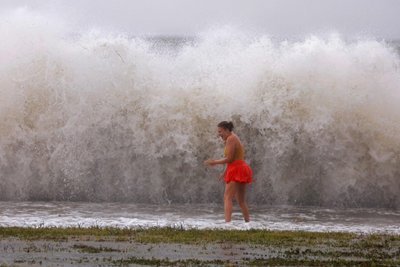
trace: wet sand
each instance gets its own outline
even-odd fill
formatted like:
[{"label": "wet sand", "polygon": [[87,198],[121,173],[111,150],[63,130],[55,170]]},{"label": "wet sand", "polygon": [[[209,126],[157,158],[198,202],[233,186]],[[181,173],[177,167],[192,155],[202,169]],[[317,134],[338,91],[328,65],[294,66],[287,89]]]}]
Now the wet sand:
[{"label": "wet sand", "polygon": [[[4,232],[8,228],[4,228],[0,230],[1,237],[0,244],[0,266],[250,266],[349,266],[396,266],[400,265],[400,235],[342,235],[335,233],[327,233],[321,238],[310,233],[292,232],[285,233],[262,231],[194,231],[195,235],[185,230],[172,230],[181,241],[169,237],[171,229],[153,231],[141,230],[141,238],[134,232],[122,235],[93,234],[65,235],[48,235],[41,232],[34,236],[23,236],[8,234]],[[219,238],[209,238],[214,233],[218,233]],[[163,242],[169,238],[172,242]]]}]

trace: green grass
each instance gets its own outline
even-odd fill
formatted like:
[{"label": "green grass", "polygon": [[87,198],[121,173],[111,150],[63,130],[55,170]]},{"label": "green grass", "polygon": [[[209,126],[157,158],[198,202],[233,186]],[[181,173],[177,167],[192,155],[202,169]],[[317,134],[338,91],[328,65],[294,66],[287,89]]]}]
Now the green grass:
[{"label": "green grass", "polygon": [[315,267],[324,266],[335,266],[339,267],[346,266],[357,266],[361,267],[376,266],[397,266],[400,264],[400,260],[396,261],[388,260],[385,261],[347,260],[336,259],[332,260],[302,259],[273,258],[265,259],[246,260],[239,263],[235,262],[218,260],[210,260],[202,261],[194,259],[180,260],[157,259],[153,258],[149,259],[135,257],[131,257],[127,259],[111,261],[114,266],[127,266],[131,264],[137,264],[146,266],[225,266],[223,267],[232,266],[237,266],[238,264],[248,266],[317,266]]},{"label": "green grass", "polygon": [[[41,227],[35,228],[13,227],[0,227],[0,237],[17,237],[21,239],[31,240],[36,239],[62,240],[72,236],[112,237],[123,240],[134,240],[139,242],[154,243],[166,242],[169,243],[184,243],[186,244],[204,242],[223,242],[227,241],[235,243],[247,242],[257,244],[269,244],[301,242],[306,240],[309,244],[320,243],[322,239],[328,242],[334,241],[347,242],[358,237],[358,235],[351,233],[324,232],[280,231],[256,230],[206,230],[190,229],[186,230],[180,228],[162,227],[132,229],[128,228],[94,227],[87,228],[73,227],[64,228],[58,227]],[[400,236],[394,236],[378,235],[380,241],[395,242],[400,240]],[[376,243],[370,236],[366,236],[370,239],[365,241],[363,245],[368,246]]]},{"label": "green grass", "polygon": [[249,244],[264,244],[278,246],[280,245],[285,246],[288,244],[295,245],[326,245],[338,247],[350,247],[356,249],[378,249],[391,247],[400,242],[400,235],[378,234],[364,234],[332,232],[279,231],[259,230],[219,230],[221,229],[212,230],[186,229],[166,227],[142,228],[137,229],[125,228],[99,227],[92,227],[88,228],[74,227],[63,228],[59,227],[40,227],[36,228],[14,227],[0,227],[0,237],[17,237],[24,240],[33,240],[37,239],[52,240],[65,240],[71,237],[88,236],[101,240],[102,239],[112,238],[117,241],[128,241],[130,240],[143,243],[174,243],[195,244],[213,242],[248,243]]},{"label": "green grass", "polygon": [[82,244],[76,244],[72,247],[84,253],[93,253],[110,252],[118,252],[119,250],[114,249],[106,247],[95,247]]},{"label": "green grass", "polygon": [[158,259],[153,258],[149,259],[134,257],[129,257],[131,258],[120,260],[116,260],[112,262],[114,265],[119,266],[124,266],[132,264],[146,265],[151,266],[210,266],[208,265],[216,266],[214,265],[221,266],[228,266],[229,262],[228,261],[216,260],[211,260],[203,261],[194,259],[180,260]]},{"label": "green grass", "polygon": [[0,237],[16,237],[20,239],[27,240],[43,239],[44,240],[65,240],[72,237],[89,236],[95,239],[101,240],[111,238],[116,241],[128,241],[130,240],[143,243],[172,243],[195,244],[213,242],[221,242],[259,244],[278,246],[295,245],[305,245],[309,246],[318,245],[322,245],[338,247],[350,247],[354,249],[379,249],[391,247],[400,243],[400,235],[378,234],[364,234],[332,232],[279,231],[259,230],[223,230],[219,229],[213,230],[186,229],[166,227],[142,228],[135,229],[127,228],[97,227],[82,228],[80,227],[70,227],[66,228],[56,227],[40,227],[36,228],[14,227],[0,227]]},{"label": "green grass", "polygon": [[334,259],[323,260],[315,259],[300,259],[270,258],[268,259],[262,259],[250,260],[247,264],[250,266],[317,266],[315,267],[324,266],[336,266],[340,267],[345,266],[357,266],[361,267],[374,266],[397,266],[400,264],[400,260],[387,260],[383,261],[375,260],[356,260]]},{"label": "green grass", "polygon": [[[81,253],[119,252],[112,248],[84,245],[83,240],[99,241],[120,242],[136,242],[146,244],[187,244],[196,245],[199,249],[206,248],[208,244],[240,244],[251,253],[253,247],[266,248],[276,251],[276,255],[271,255],[265,258],[245,258],[240,260],[243,264],[251,266],[400,266],[400,235],[380,234],[365,234],[329,232],[279,231],[257,230],[210,230],[188,229],[165,227],[144,228],[134,229],[127,228],[95,227],[86,228],[76,227],[65,228],[51,227],[25,228],[19,227],[0,227],[0,238],[17,238],[23,240],[42,240],[59,241],[72,240],[76,243],[71,247]],[[112,259],[112,263],[117,266],[125,266],[131,264],[136,264],[154,266],[229,266],[235,262],[213,260],[209,261],[203,261],[195,259],[176,260],[172,261],[167,258],[152,258],[148,259],[142,258],[131,257],[127,258]],[[35,247],[29,246],[29,250],[35,251]]]}]

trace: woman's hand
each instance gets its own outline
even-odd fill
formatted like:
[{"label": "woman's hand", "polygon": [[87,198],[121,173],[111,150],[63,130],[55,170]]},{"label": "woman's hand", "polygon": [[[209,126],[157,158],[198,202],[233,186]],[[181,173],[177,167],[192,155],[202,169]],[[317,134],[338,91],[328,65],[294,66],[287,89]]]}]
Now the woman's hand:
[{"label": "woman's hand", "polygon": [[222,172],[219,177],[219,178],[222,182],[224,180],[224,176],[225,172]]},{"label": "woman's hand", "polygon": [[210,159],[207,160],[203,162],[205,163],[203,164],[207,165],[212,166],[216,164],[215,161],[216,160]]}]

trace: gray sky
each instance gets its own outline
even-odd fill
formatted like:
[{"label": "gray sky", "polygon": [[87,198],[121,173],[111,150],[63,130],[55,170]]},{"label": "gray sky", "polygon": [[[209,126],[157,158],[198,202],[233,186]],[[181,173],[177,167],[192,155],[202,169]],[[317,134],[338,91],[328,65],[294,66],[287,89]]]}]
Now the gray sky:
[{"label": "gray sky", "polygon": [[320,34],[336,32],[348,37],[371,36],[390,39],[400,39],[400,0],[236,0],[104,0],[0,0],[0,12],[18,7],[26,7],[31,10],[47,15],[60,17],[72,25],[79,25],[84,28],[98,27],[108,30],[123,31],[133,35],[142,34],[156,35],[161,34],[176,35],[185,34],[192,35],[214,26],[229,25],[244,30],[259,32],[278,37],[299,37],[310,34]]}]

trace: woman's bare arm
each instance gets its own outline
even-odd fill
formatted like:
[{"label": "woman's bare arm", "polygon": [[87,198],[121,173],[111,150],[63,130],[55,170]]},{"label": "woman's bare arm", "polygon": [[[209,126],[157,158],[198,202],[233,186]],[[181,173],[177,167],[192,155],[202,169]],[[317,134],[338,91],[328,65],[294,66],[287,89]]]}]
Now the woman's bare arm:
[{"label": "woman's bare arm", "polygon": [[210,165],[222,164],[231,163],[234,159],[235,142],[234,137],[228,137],[228,140],[227,138],[225,146],[226,148],[226,153],[227,153],[226,157],[219,159],[209,159],[205,161],[205,164]]}]

